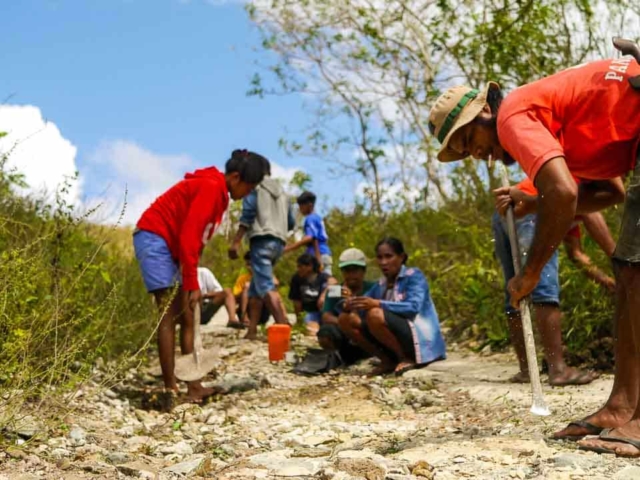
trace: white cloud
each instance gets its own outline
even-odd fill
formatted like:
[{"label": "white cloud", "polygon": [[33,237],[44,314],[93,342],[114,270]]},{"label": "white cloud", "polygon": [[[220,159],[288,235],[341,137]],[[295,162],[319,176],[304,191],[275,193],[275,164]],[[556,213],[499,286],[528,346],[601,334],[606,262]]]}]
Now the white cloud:
[{"label": "white cloud", "polygon": [[[162,154],[150,151],[132,141],[118,139],[103,142],[90,154],[84,171],[80,174],[86,179],[87,189],[91,186],[91,191],[86,192],[86,208],[100,207],[91,218],[102,223],[115,223],[122,214],[121,224],[134,225],[146,208],[161,194],[184,177],[185,173],[205,166],[198,164],[187,154]],[[289,182],[298,168],[283,167],[271,162],[273,177]]]},{"label": "white cloud", "polygon": [[[77,148],[68,140],[64,138],[57,126],[53,123],[44,119],[38,107],[27,105],[0,105],[0,131],[9,134],[0,140],[0,154],[8,154],[7,168],[14,168],[24,175],[26,181],[29,186],[26,193],[43,194],[52,195],[64,181],[66,177],[74,177],[76,170],[76,158]],[[65,197],[67,201],[77,204],[80,198],[81,184],[76,180]]]},{"label": "white cloud", "polygon": [[271,165],[271,176],[278,179],[282,180],[287,185],[293,178],[294,174],[298,171],[303,169],[296,167],[284,167],[274,162],[270,161]]},{"label": "white cloud", "polygon": [[89,156],[86,171],[80,172],[92,187],[92,191],[88,192],[86,202],[89,208],[102,204],[94,216],[99,222],[112,223],[118,219],[124,208],[122,224],[135,224],[146,208],[162,193],[182,178],[186,172],[197,168],[194,161],[186,154],[170,155],[154,153],[131,141],[118,139],[101,143]]}]

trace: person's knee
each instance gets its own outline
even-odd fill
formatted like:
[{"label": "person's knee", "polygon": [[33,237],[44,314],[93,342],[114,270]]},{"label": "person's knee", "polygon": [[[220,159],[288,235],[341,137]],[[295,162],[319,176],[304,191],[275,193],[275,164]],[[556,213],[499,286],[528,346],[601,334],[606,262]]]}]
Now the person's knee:
[{"label": "person's knee", "polygon": [[373,308],[367,312],[366,319],[367,326],[371,329],[378,329],[385,325],[384,311],[380,308]]},{"label": "person's knee", "polygon": [[338,326],[343,332],[348,331],[359,328],[360,324],[359,319],[353,314],[344,312],[339,315],[338,320]]}]

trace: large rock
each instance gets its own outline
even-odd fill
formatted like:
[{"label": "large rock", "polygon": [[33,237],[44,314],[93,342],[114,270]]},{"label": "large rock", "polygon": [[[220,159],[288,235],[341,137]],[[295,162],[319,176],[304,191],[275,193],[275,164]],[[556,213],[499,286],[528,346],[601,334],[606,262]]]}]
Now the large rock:
[{"label": "large rock", "polygon": [[77,426],[73,426],[69,433],[70,442],[72,446],[79,447],[85,445],[86,441],[86,435],[85,431],[81,428]]},{"label": "large rock", "polygon": [[16,434],[22,438],[27,439],[33,438],[36,435],[43,430],[42,424],[34,417],[30,415],[26,415],[20,418],[16,418],[12,425],[7,428],[8,431]]},{"label": "large rock", "polygon": [[252,390],[256,390],[260,388],[258,381],[253,378],[244,378],[233,376],[228,376],[221,382],[216,383],[212,386],[218,393],[227,394],[243,392]]},{"label": "large rock", "polygon": [[164,454],[191,455],[194,453],[192,447],[186,441],[181,441],[174,444],[165,445],[160,448],[160,452]]},{"label": "large rock", "polygon": [[628,466],[623,469],[615,474],[613,478],[615,480],[636,480],[640,479],[640,467],[636,466]]},{"label": "large rock", "polygon": [[588,469],[594,464],[595,460],[589,456],[583,454],[573,453],[563,453],[552,458],[555,468],[573,468],[578,467],[584,469]]},{"label": "large rock", "polygon": [[157,470],[153,466],[140,462],[132,462],[127,464],[119,465],[116,467],[118,471],[125,475],[139,478],[152,479],[157,479]]},{"label": "large rock", "polygon": [[107,461],[115,465],[127,463],[130,459],[129,455],[125,453],[121,452],[111,452],[106,455],[106,457]]},{"label": "large rock", "polygon": [[171,473],[184,475],[188,476],[195,472],[203,465],[204,461],[204,456],[199,456],[190,460],[173,465],[163,470]]},{"label": "large rock", "polygon": [[250,463],[255,466],[261,466],[268,469],[270,474],[277,477],[303,477],[307,476],[311,477],[319,473],[327,463],[324,459],[298,458],[289,458],[292,450],[280,450],[272,452],[255,455],[249,458]]}]

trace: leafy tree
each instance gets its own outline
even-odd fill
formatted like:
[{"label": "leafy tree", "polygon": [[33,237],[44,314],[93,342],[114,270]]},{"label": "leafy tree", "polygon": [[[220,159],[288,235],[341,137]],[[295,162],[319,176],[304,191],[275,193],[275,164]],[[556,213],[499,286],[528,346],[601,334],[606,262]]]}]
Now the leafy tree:
[{"label": "leafy tree", "polygon": [[[250,93],[258,96],[287,93],[304,93],[316,117],[304,138],[282,139],[281,144],[288,151],[303,152],[332,160],[337,169],[357,173],[367,182],[366,196],[376,212],[389,207],[441,202],[450,199],[454,193],[448,178],[451,168],[436,163],[427,124],[429,105],[442,89],[456,83],[466,83],[478,88],[490,78],[509,88],[592,58],[612,54],[609,39],[613,32],[633,38],[640,32],[640,7],[631,0],[587,2],[583,0],[520,0],[513,2],[500,0],[305,0],[254,0],[246,9],[262,34],[262,49],[274,54],[275,62],[265,66],[271,74],[266,83],[259,73],[253,78]],[[466,172],[485,183],[491,176],[479,164],[465,164]]]}]

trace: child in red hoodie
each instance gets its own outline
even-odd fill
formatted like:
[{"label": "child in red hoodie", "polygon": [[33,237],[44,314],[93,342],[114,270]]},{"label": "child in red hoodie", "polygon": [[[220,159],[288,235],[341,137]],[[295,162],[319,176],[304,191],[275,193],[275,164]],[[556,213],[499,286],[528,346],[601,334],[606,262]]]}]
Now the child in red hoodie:
[{"label": "child in red hoodie", "polygon": [[[181,326],[180,335],[181,350],[184,355],[192,352],[194,336],[193,308],[203,298],[198,282],[197,267],[202,249],[218,227],[229,204],[229,196],[234,200],[239,200],[249,194],[262,180],[269,163],[264,157],[246,150],[235,150],[225,166],[225,175],[214,167],[205,168],[186,174],[184,179],[162,194],[143,214],[137,224],[133,239],[136,255],[147,290],[154,295],[162,316],[158,329],[158,345],[165,389],[172,392],[179,391],[174,371],[175,327],[178,322]],[[199,381],[187,382],[189,401],[199,402],[214,392],[210,389],[204,388]],[[175,294],[174,288],[179,282],[182,288]]]}]

